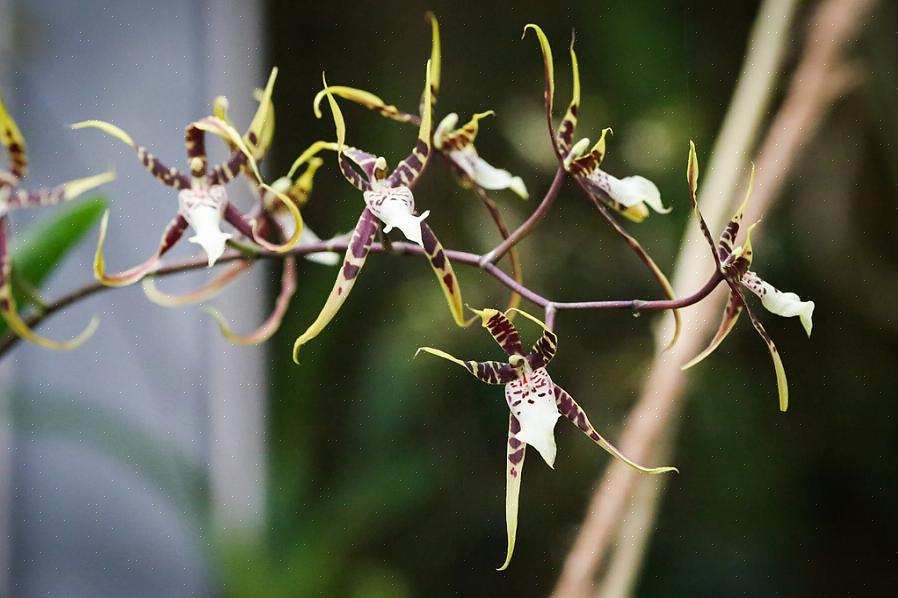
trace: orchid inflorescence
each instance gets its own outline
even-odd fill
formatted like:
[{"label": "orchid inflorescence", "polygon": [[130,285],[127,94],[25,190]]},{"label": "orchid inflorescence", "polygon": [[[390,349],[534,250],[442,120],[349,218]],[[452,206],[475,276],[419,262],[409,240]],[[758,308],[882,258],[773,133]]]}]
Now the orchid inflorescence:
[{"label": "orchid inflorescence", "polygon": [[[749,227],[742,245],[736,245],[748,195],[716,243],[698,209],[698,158],[691,142],[686,174],[694,213],[711,248],[715,272],[701,290],[678,299],[663,272],[639,242],[617,221],[617,214],[637,224],[653,213],[668,214],[657,186],[642,176],[617,177],[602,169],[609,128],[604,128],[593,146],[588,139],[575,140],[580,107],[581,83],[577,56],[571,40],[572,98],[557,129],[554,116],[554,62],[550,43],[540,27],[530,24],[523,30],[535,33],[542,54],[545,79],[545,112],[549,137],[558,165],[553,182],[533,214],[516,230],[510,232],[489,192],[507,190],[526,200],[530,196],[523,179],[481,158],[474,145],[482,120],[495,114],[492,110],[477,112],[460,128],[458,113],[450,112],[433,127],[441,78],[441,52],[438,20],[428,14],[433,41],[417,113],[405,112],[370,92],[349,86],[324,84],[313,100],[314,113],[322,119],[321,104],[326,100],[335,129],[335,141],[316,140],[297,158],[287,175],[267,184],[258,168],[272,144],[275,126],[272,95],[278,69],[273,70],[264,90],[257,90],[258,109],[242,135],[231,121],[226,98],[215,98],[211,114],[188,124],[185,136],[189,175],[166,165],[114,124],[94,119],[78,123],[73,128],[96,128],[131,146],[152,177],[178,192],[178,207],[156,250],[144,262],[117,274],[107,274],[103,249],[110,213],[102,218],[93,271],[101,286],[120,287],[142,281],[147,298],[165,307],[200,304],[214,297],[261,258],[283,258],[281,289],[270,317],[254,331],[245,335],[234,334],[223,315],[208,307],[225,337],[238,344],[258,344],[270,338],[279,327],[296,289],[296,256],[338,268],[334,285],[316,319],[295,340],[292,357],[298,362],[301,348],[324,330],[345,303],[371,252],[424,256],[435,274],[455,325],[465,328],[478,319],[508,356],[506,361],[464,361],[431,346],[418,349],[458,364],[484,383],[504,385],[509,414],[506,472],[506,522],[508,541],[504,570],[510,562],[515,544],[521,475],[526,446],[531,445],[552,468],[556,454],[554,426],[563,415],[599,446],[639,472],[653,474],[676,470],[671,467],[644,467],[627,458],[597,432],[578,403],[550,377],[546,369],[556,354],[558,339],[553,330],[557,311],[587,309],[672,310],[677,322],[671,346],[681,331],[678,310],[703,300],[722,282],[730,288],[729,300],[719,329],[707,349],[683,367],[690,367],[705,358],[723,341],[744,309],[766,344],[774,362],[781,411],[788,407],[788,390],[781,357],[765,329],[748,307],[743,288],[759,296],[765,309],[784,317],[798,316],[809,336],[814,303],[776,289],[751,271],[752,249]],[[662,288],[665,300],[553,301],[525,286],[516,246],[548,212],[567,176],[640,259]],[[0,309],[13,334],[51,349],[73,349],[92,333],[95,323],[73,341],[61,344],[38,337],[17,313],[12,289],[16,281],[7,249],[6,212],[13,208],[53,204],[70,199],[113,178],[110,173],[77,180],[49,190],[25,191],[17,187],[27,167],[24,140],[0,101],[0,138],[10,157],[9,171],[0,171]],[[428,223],[431,210],[419,211],[413,190],[435,152],[463,188],[473,190],[487,209],[503,240],[498,246],[482,254],[445,249]],[[323,241],[304,225],[301,210],[311,197],[314,177],[324,163],[322,152],[334,152],[341,175],[359,192],[364,203],[353,232]],[[347,144],[347,128],[338,100],[360,104],[392,120],[418,127],[411,152],[390,171],[386,157]],[[202,247],[207,268],[227,263],[225,271],[192,292],[180,295],[165,294],[154,285],[153,277],[162,274],[162,258],[190,227],[195,234],[187,240]],[[453,262],[481,268],[512,291],[506,309],[473,309],[474,317],[468,320]],[[250,212],[243,213],[229,201],[226,186],[242,176],[257,201]],[[512,319],[517,314],[541,327],[541,336],[526,353]],[[221,138],[230,150],[230,158],[210,170],[205,145],[207,133]],[[523,298],[545,311],[545,322],[517,307]],[[494,264],[508,254],[511,275]],[[405,240],[388,240],[395,228]],[[234,231],[222,232],[223,221]]]}]

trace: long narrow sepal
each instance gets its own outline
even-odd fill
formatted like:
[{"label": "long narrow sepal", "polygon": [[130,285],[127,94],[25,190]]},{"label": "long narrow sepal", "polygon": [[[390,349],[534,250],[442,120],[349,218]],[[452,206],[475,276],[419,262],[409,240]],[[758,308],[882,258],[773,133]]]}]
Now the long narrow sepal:
[{"label": "long narrow sepal", "polygon": [[720,345],[730,332],[736,323],[743,309],[743,304],[741,298],[731,290],[729,293],[727,304],[719,328],[707,347],[695,357],[687,363],[681,366],[681,370],[686,370],[701,362],[712,353]]},{"label": "long narrow sepal", "polygon": [[431,74],[430,89],[432,104],[436,103],[441,81],[441,43],[440,30],[438,20],[433,12],[429,11],[425,13],[425,19],[431,26],[432,40],[430,61],[431,63]]},{"label": "long narrow sepal", "polygon": [[572,97],[567,110],[558,128],[557,139],[557,144],[560,152],[566,155],[571,149],[576,128],[580,103],[580,76],[577,56],[574,47],[575,39],[572,33],[569,51],[570,52],[572,75]]},{"label": "long narrow sepal", "polygon": [[718,244],[718,254],[721,261],[726,260],[733,252],[736,239],[742,223],[746,206],[753,189],[755,177],[755,167],[752,163],[748,187],[742,203],[725,228],[720,237]]},{"label": "long narrow sepal", "polygon": [[497,310],[491,308],[477,309],[469,307],[469,309],[481,319],[481,324],[491,335],[496,342],[503,350],[508,355],[524,355],[521,341],[519,333],[514,325],[505,314]]},{"label": "long narrow sepal", "polygon": [[[542,29],[537,24],[527,24],[524,29],[522,40],[528,30],[533,30],[538,39],[544,62],[545,88],[544,97],[547,117],[549,121],[550,127],[552,127],[552,115],[554,99],[554,63],[550,44]],[[554,131],[550,131],[552,135],[554,146],[555,138]]]},{"label": "long narrow sepal", "polygon": [[275,302],[275,306],[271,314],[256,330],[246,335],[240,335],[233,332],[224,316],[217,310],[210,306],[203,309],[218,322],[221,333],[227,340],[238,345],[258,345],[270,339],[278,330],[289,307],[290,302],[296,290],[296,274],[295,270],[296,262],[294,256],[288,256],[284,259],[281,283],[281,290]]},{"label": "long narrow sepal", "polygon": [[106,286],[117,287],[127,286],[137,282],[157,268],[160,259],[183,235],[188,226],[186,219],[180,215],[176,216],[167,226],[161,238],[159,246],[154,254],[143,263],[117,274],[107,274],[105,270],[105,262],[103,254],[103,248],[108,227],[109,211],[106,211],[101,220],[98,243],[94,258],[94,274],[96,279]]},{"label": "long narrow sepal", "polygon": [[153,277],[143,278],[142,285],[143,291],[148,300],[163,307],[175,308],[193,305],[213,299],[217,296],[242,273],[252,267],[252,262],[248,260],[242,260],[229,265],[225,271],[197,289],[186,293],[178,294],[171,294],[163,292],[156,286]]},{"label": "long narrow sepal", "polygon": [[11,196],[9,200],[10,207],[33,207],[54,205],[71,200],[101,185],[108,183],[115,179],[115,175],[112,171],[70,181],[54,187],[29,190],[18,189]]},{"label": "long narrow sepal", "polygon": [[460,287],[452,265],[441,244],[429,226],[422,220],[421,225],[421,245],[435,275],[440,285],[456,325],[466,327],[471,323],[464,318],[462,295]]},{"label": "long narrow sepal", "polygon": [[526,453],[526,445],[515,436],[522,430],[520,424],[513,414],[510,414],[505,466],[506,477],[505,513],[507,536],[507,547],[505,560],[497,570],[501,571],[506,570],[510,563],[513,555],[516,539],[520,490],[522,478],[522,470]]},{"label": "long narrow sepal", "polygon": [[90,339],[99,325],[98,317],[92,317],[88,325],[81,333],[71,340],[62,342],[51,340],[41,336],[34,332],[18,314],[11,285],[7,283],[0,291],[0,312],[10,328],[21,338],[46,349],[67,351],[75,349]]},{"label": "long narrow sepal", "polygon": [[669,472],[678,472],[677,468],[668,466],[660,467],[647,467],[634,462],[628,458],[598,433],[589,421],[585,412],[568,393],[556,384],[554,388],[556,402],[559,412],[575,425],[588,437],[614,457],[640,473],[651,474],[659,474]]},{"label": "long narrow sepal", "polygon": [[[783,363],[776,346],[764,327],[751,310],[746,303],[745,310],[756,331],[766,345],[774,365],[776,377],[778,394],[779,408],[781,412],[786,412],[788,408],[789,396],[788,383]],[[743,302],[745,302],[744,296],[738,291]]]},{"label": "long narrow sepal", "polygon": [[[15,121],[6,109],[2,97],[0,97],[0,143],[6,148],[10,162],[9,173],[12,179],[10,184],[16,184],[27,174],[28,162],[26,142]],[[5,180],[0,176],[0,187]]]},{"label": "long narrow sepal", "polygon": [[331,292],[316,319],[295,341],[293,349],[293,359],[298,364],[299,352],[302,346],[319,335],[334,317],[342,306],[351,291],[366,260],[372,243],[379,226],[378,221],[367,207],[362,213],[356,226],[344,257],[344,261]]},{"label": "long narrow sepal", "polygon": [[321,118],[322,114],[320,106],[321,102],[328,93],[358,104],[375,111],[386,117],[399,122],[419,124],[421,117],[401,111],[394,105],[388,104],[377,95],[364,90],[347,86],[335,86],[327,87],[316,94],[313,103],[313,109],[317,118]]},{"label": "long narrow sepal", "polygon": [[416,144],[411,154],[400,162],[387,179],[387,184],[392,187],[403,186],[411,187],[423,171],[429,158],[431,147],[432,110],[431,85],[431,61],[427,61],[424,94],[421,118]]},{"label": "long narrow sepal", "polygon": [[721,265],[715,241],[708,226],[703,217],[698,206],[697,199],[699,171],[699,165],[694,143],[690,139],[690,144],[689,155],[687,165],[687,181],[690,193],[692,207],[702,233],[709,245],[716,266],[719,271]]},{"label": "long narrow sepal", "polygon": [[89,120],[72,124],[71,128],[75,130],[87,128],[95,128],[125,143],[137,151],[138,158],[152,176],[165,185],[180,190],[187,189],[191,187],[190,177],[174,168],[163,163],[144,146],[137,145],[127,133],[115,125],[104,121],[96,120]]},{"label": "long narrow sepal", "polygon": [[456,364],[462,367],[475,377],[481,381],[488,384],[507,384],[517,379],[517,370],[508,363],[495,361],[486,361],[482,362],[461,360],[442,350],[430,347],[420,347],[415,354],[416,358],[420,352],[428,353]]}]

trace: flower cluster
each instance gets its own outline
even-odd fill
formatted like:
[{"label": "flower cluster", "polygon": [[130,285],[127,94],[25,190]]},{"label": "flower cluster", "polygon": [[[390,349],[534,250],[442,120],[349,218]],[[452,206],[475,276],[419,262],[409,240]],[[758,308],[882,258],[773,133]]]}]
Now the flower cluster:
[{"label": "flower cluster", "polygon": [[[655,184],[641,176],[618,177],[602,169],[609,128],[603,128],[595,145],[585,138],[575,141],[580,108],[581,82],[577,56],[571,41],[572,97],[560,124],[555,127],[554,106],[555,87],[553,51],[544,32],[532,23],[523,29],[535,33],[542,55],[545,78],[545,112],[550,142],[557,160],[555,179],[529,219],[511,232],[489,192],[508,191],[525,201],[530,195],[524,179],[482,158],[475,146],[481,123],[493,110],[478,111],[461,127],[458,112],[449,112],[434,125],[441,80],[440,31],[435,17],[428,15],[433,40],[417,112],[405,112],[365,89],[324,83],[312,102],[315,115],[322,118],[321,104],[326,100],[334,125],[335,139],[313,141],[285,175],[268,185],[259,170],[274,138],[274,68],[264,89],[256,91],[258,109],[242,135],[229,117],[227,99],[216,97],[210,114],[185,126],[187,173],[167,165],[114,124],[92,119],[72,125],[76,129],[95,128],[134,148],[141,163],[156,180],[177,192],[177,207],[155,251],[143,262],[116,274],[107,273],[103,248],[110,214],[103,216],[94,263],[94,276],[102,285],[120,287],[142,281],[147,298],[168,308],[207,302],[262,258],[282,260],[281,290],[270,315],[258,328],[244,335],[233,332],[222,314],[208,307],[225,337],[238,344],[258,344],[270,338],[280,326],[296,289],[296,256],[336,268],[336,280],[316,319],[295,340],[292,357],[298,362],[302,347],[324,331],[348,298],[371,252],[422,256],[429,262],[456,326],[466,327],[478,319],[508,356],[506,361],[464,361],[431,346],[418,349],[460,365],[484,383],[504,385],[509,414],[506,473],[507,556],[501,568],[509,566],[515,543],[522,468],[527,445],[534,448],[551,468],[557,455],[553,428],[562,415],[604,450],[640,472],[652,474],[675,471],[673,467],[647,468],[628,459],[594,429],[581,406],[549,376],[547,368],[557,352],[558,338],[553,331],[555,315],[561,311],[591,309],[671,310],[676,319],[675,343],[680,331],[678,310],[703,300],[722,282],[731,290],[721,326],[706,350],[684,367],[700,362],[723,341],[744,309],[767,346],[775,364],[781,410],[787,410],[788,394],[782,361],[772,340],[747,305],[743,288],[759,296],[765,309],[785,317],[798,316],[809,336],[814,303],[774,288],[751,271],[752,248],[749,228],[741,245],[736,245],[745,207],[744,202],[715,243],[697,207],[698,160],[691,144],[686,174],[695,215],[710,246],[716,272],[702,289],[678,300],[661,268],[617,219],[619,215],[636,224],[653,214],[669,213]],[[516,247],[547,213],[567,178],[573,181],[582,194],[647,267],[665,293],[664,300],[553,301],[525,286]],[[62,344],[35,335],[18,313],[12,291],[16,280],[7,249],[6,213],[11,209],[53,204],[68,200],[113,178],[109,173],[72,181],[52,189],[27,191],[18,187],[27,167],[24,139],[0,101],[0,138],[9,155],[9,170],[0,173],[0,310],[15,335],[52,349],[70,349],[91,335],[95,322],[78,338]],[[472,190],[484,204],[503,241],[484,254],[445,249],[430,225],[431,209],[418,210],[429,198],[416,196],[414,190],[435,152],[464,189]],[[353,232],[322,240],[305,225],[300,211],[308,203],[325,151],[336,155],[336,167],[363,200]],[[410,152],[391,170],[383,154],[349,146],[340,101],[357,103],[395,121],[415,126],[418,132]],[[196,265],[225,269],[196,290],[180,295],[166,294],[155,285],[164,255],[189,231],[204,255]],[[477,267],[513,292],[504,312],[494,308],[472,310],[476,317],[468,320],[453,263]],[[245,214],[228,200],[228,184],[243,177],[255,196],[254,207]],[[516,314],[540,326],[542,334],[527,352],[512,319]],[[209,134],[222,140],[231,152],[226,162],[210,167],[205,144]],[[545,311],[545,322],[516,307],[524,299]],[[508,254],[511,275],[494,263]]]}]

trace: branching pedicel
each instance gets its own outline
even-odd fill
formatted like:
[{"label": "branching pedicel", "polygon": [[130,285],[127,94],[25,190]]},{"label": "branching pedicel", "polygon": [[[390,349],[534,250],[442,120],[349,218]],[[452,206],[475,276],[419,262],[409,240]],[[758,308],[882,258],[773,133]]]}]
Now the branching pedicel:
[{"label": "branching pedicel", "polygon": [[[697,206],[698,162],[694,146],[690,144],[687,179],[695,215],[712,250],[715,271],[703,287],[687,297],[676,298],[666,277],[642,246],[617,221],[615,213],[638,223],[654,212],[667,213],[656,185],[641,176],[618,178],[601,169],[608,127],[591,148],[589,140],[574,141],[580,105],[580,77],[573,40],[570,47],[573,87],[572,98],[556,132],[554,121],[554,63],[548,39],[538,25],[526,25],[537,37],[544,62],[546,126],[559,165],[548,191],[530,217],[514,231],[509,231],[487,191],[510,190],[525,200],[530,196],[522,179],[485,161],[474,147],[480,121],[494,112],[479,112],[458,129],[459,115],[450,113],[432,130],[440,83],[440,38],[437,20],[430,14],[433,42],[418,114],[404,112],[364,89],[325,84],[312,103],[319,119],[321,102],[326,98],[335,124],[336,141],[315,141],[295,162],[289,173],[268,186],[257,169],[270,145],[274,131],[272,95],[276,69],[264,91],[256,92],[260,107],[242,137],[228,118],[226,99],[217,98],[211,115],[189,124],[186,135],[190,177],[166,166],[117,127],[102,121],[84,121],[74,128],[96,127],[135,148],[141,161],[156,179],[179,191],[179,208],[155,253],[143,263],[119,274],[106,274],[102,249],[109,213],[102,221],[95,263],[97,283],[64,296],[27,320],[35,326],[51,313],[104,288],[132,284],[147,277],[228,263],[228,270],[195,291],[179,296],[164,294],[147,278],[143,285],[148,298],[164,306],[180,306],[207,301],[260,259],[283,259],[282,289],[271,316],[255,331],[243,336],[232,333],[222,315],[210,309],[228,340],[246,345],[265,341],[278,329],[296,287],[295,255],[339,267],[337,279],[316,320],[294,341],[293,359],[298,360],[300,348],[323,331],[346,300],[370,252],[427,257],[457,326],[466,327],[462,296],[451,262],[480,268],[512,291],[508,310],[472,310],[508,356],[507,362],[463,361],[431,346],[418,349],[462,366],[483,382],[504,385],[509,411],[506,506],[508,545],[503,570],[510,563],[515,543],[520,480],[526,445],[534,447],[551,467],[555,458],[554,426],[563,415],[617,459],[645,474],[675,471],[672,467],[647,468],[632,462],[597,433],[576,401],[552,380],[546,369],[556,352],[558,340],[552,329],[557,312],[571,310],[625,309],[634,311],[672,310],[676,319],[675,343],[680,328],[677,310],[702,301],[723,281],[731,294],[720,328],[707,349],[683,368],[697,364],[723,341],[744,308],[774,360],[781,411],[788,407],[786,376],[776,347],[745,301],[742,286],[758,295],[766,309],[784,317],[799,316],[809,336],[814,303],[779,291],[750,271],[752,249],[748,231],[741,246],[735,246],[745,205],[744,201],[716,244]],[[661,284],[666,300],[555,301],[524,286],[516,247],[550,210],[568,175]],[[435,150],[466,189],[472,189],[484,204],[504,241],[484,254],[445,249],[425,220],[431,211],[417,212],[413,189]],[[110,179],[110,174],[77,180],[52,190],[28,192],[16,188],[26,166],[23,139],[0,102],[0,137],[10,156],[10,170],[0,172],[0,308],[14,335],[0,342],[0,355],[21,337],[51,349],[69,349],[84,341],[92,329],[70,343],[56,343],[36,336],[16,312],[11,290],[13,278],[7,253],[5,215],[9,208],[59,203]],[[304,226],[299,210],[308,200],[323,151],[334,151],[342,176],[362,194],[365,204],[352,235],[322,241]],[[396,121],[416,125],[419,131],[413,151],[390,172],[385,158],[346,144],[346,125],[336,98],[358,103]],[[161,258],[190,226],[197,233],[189,240],[202,246],[206,259],[164,267]],[[243,173],[258,201],[248,217],[229,204],[224,186]],[[205,132],[221,137],[233,151],[228,161],[209,171],[205,150]],[[542,326],[542,336],[526,354],[512,319],[516,313]],[[516,307],[522,298],[545,310],[545,323]],[[494,264],[508,253],[512,276]],[[397,228],[407,241],[388,241],[386,235]],[[220,231],[222,219],[234,226],[234,234]],[[341,263],[336,252],[346,252]]]}]

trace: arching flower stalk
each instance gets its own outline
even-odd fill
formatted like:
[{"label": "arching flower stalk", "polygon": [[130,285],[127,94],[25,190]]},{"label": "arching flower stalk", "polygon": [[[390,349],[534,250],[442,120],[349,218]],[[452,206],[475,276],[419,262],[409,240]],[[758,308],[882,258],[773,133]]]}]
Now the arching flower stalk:
[{"label": "arching flower stalk", "polygon": [[589,421],[584,411],[566,391],[553,382],[546,369],[556,354],[558,337],[541,321],[524,311],[514,310],[542,327],[542,334],[528,352],[524,352],[519,333],[506,314],[494,309],[473,310],[481,319],[482,324],[508,356],[508,362],[490,361],[482,362],[461,360],[441,350],[430,347],[420,347],[416,355],[423,351],[457,364],[486,384],[505,384],[505,397],[510,411],[506,460],[506,504],[507,552],[505,560],[499,570],[506,570],[511,560],[515,544],[522,470],[527,444],[536,449],[550,467],[554,467],[556,452],[554,429],[557,419],[563,415],[593,441],[613,456],[641,473],[658,474],[677,470],[673,467],[648,468],[631,461],[598,433]]},{"label": "arching flower stalk", "polygon": [[383,232],[388,233],[394,228],[399,229],[408,240],[422,247],[443,291],[456,324],[463,326],[467,325],[463,315],[461,293],[454,270],[439,241],[425,221],[429,211],[418,215],[411,189],[424,169],[431,153],[431,64],[428,60],[423,96],[421,121],[415,148],[392,172],[388,171],[385,158],[345,145],[345,123],[340,109],[325,80],[324,87],[336,128],[338,164],[345,179],[363,193],[365,205],[354,231],[341,268],[332,290],[317,318],[294,343],[293,357],[297,363],[300,348],[319,334],[334,317],[350,293],[363,266],[381,222],[385,225]]},{"label": "arching flower stalk", "polygon": [[114,174],[110,172],[70,181],[54,187],[31,190],[22,189],[18,186],[28,170],[27,144],[16,123],[9,113],[0,96],[0,140],[9,158],[9,170],[0,170],[0,312],[11,330],[20,337],[47,349],[70,350],[84,343],[96,329],[99,321],[94,317],[83,332],[71,340],[62,342],[47,339],[35,333],[19,316],[13,289],[13,268],[9,247],[7,214],[12,210],[54,205],[67,201],[114,179]]},{"label": "arching flower stalk", "polygon": [[[589,139],[573,142],[577,126],[580,106],[580,80],[578,63],[573,38],[570,45],[573,87],[571,101],[556,133],[553,114],[554,102],[554,63],[550,43],[539,25],[529,24],[524,27],[524,35],[531,29],[537,37],[544,61],[545,81],[545,110],[550,138],[559,163],[573,178],[581,190],[613,228],[626,242],[650,271],[668,298],[675,299],[675,294],[666,276],[641,244],[618,223],[612,212],[616,212],[635,222],[643,221],[650,213],[648,208],[663,214],[671,211],[661,203],[660,193],[654,183],[640,176],[631,176],[620,179],[600,169],[606,147],[606,135],[611,129],[604,129],[595,145],[588,151]],[[678,310],[672,310],[675,320],[675,331],[668,348],[676,342],[682,326]]]},{"label": "arching flower stalk", "polygon": [[[509,189],[524,200],[530,196],[523,180],[503,169],[496,168],[480,156],[474,145],[479,127],[479,120],[494,114],[491,109],[474,115],[463,127],[457,127],[460,118],[457,113],[450,113],[440,121],[433,133],[433,149],[448,166],[463,189],[473,190],[489,212],[503,239],[507,239],[510,233],[495,203],[486,192]],[[395,105],[389,104],[373,93],[349,86],[332,85],[317,94],[314,101],[315,116],[321,117],[320,104],[328,93],[364,106],[396,121],[420,126],[420,116],[399,110]],[[430,102],[432,111],[436,109],[441,77],[441,45],[438,20],[431,12],[426,14],[432,29]],[[516,282],[523,283],[522,269],[517,248],[513,246],[508,250],[512,276]],[[520,302],[520,295],[512,291],[507,307],[517,307]]]},{"label": "arching flower stalk", "polygon": [[776,375],[780,410],[784,412],[788,409],[788,386],[785,370],[777,348],[766,330],[748,306],[742,288],[747,289],[759,297],[763,306],[769,311],[784,317],[799,317],[806,334],[810,337],[812,330],[812,318],[815,305],[813,301],[802,301],[797,294],[778,290],[749,269],[752,263],[753,251],[750,235],[756,223],[748,227],[743,244],[733,247],[741,227],[745,208],[752,190],[754,171],[753,166],[747,191],[744,200],[721,234],[716,244],[700,212],[697,202],[697,188],[699,167],[694,145],[691,141],[687,170],[687,176],[693,208],[704,236],[709,244],[716,265],[730,289],[727,304],[718,330],[706,349],[684,366],[684,370],[697,364],[714,351],[731,331],[744,309],[756,331],[766,345],[773,361]]},{"label": "arching flower stalk", "polygon": [[[225,185],[237,177],[243,168],[265,189],[271,188],[263,182],[256,163],[264,153],[271,133],[266,128],[271,106],[271,96],[278,69],[273,69],[259,106],[244,139],[226,122],[213,116],[191,123],[186,129],[186,145],[190,176],[162,163],[144,147],[136,145],[129,135],[111,123],[94,120],[74,124],[73,129],[97,128],[134,148],[145,167],[160,182],[179,191],[177,214],[166,228],[157,251],[143,263],[118,274],[106,274],[103,253],[103,245],[108,224],[108,213],[103,216],[94,266],[96,279],[109,286],[126,286],[138,281],[156,268],[161,257],[181,238],[189,226],[196,234],[188,240],[201,246],[207,256],[210,268],[223,253],[226,243],[234,234],[221,232],[220,226],[223,219],[257,244],[272,251],[287,252],[295,246],[301,233],[302,220],[298,210],[283,194],[274,192],[289,210],[296,222],[295,234],[284,244],[272,244],[258,231],[259,221],[247,219],[228,199]],[[209,171],[205,145],[205,133],[212,133],[223,138],[236,148],[228,160]]]}]

